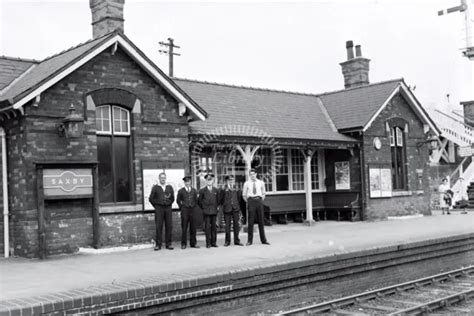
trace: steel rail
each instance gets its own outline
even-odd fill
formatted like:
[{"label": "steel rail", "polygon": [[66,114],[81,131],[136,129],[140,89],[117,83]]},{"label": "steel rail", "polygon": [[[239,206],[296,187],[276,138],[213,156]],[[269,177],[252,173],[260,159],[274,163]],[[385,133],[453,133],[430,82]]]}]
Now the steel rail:
[{"label": "steel rail", "polygon": [[423,313],[430,312],[439,308],[448,307],[453,304],[470,298],[474,296],[474,288],[470,288],[472,289],[467,290],[454,294],[438,299],[425,303],[419,304],[419,305],[400,310],[388,315],[391,316],[411,314],[415,315]]},{"label": "steel rail", "polygon": [[309,311],[318,313],[323,312],[327,312],[337,308],[339,308],[350,305],[391,294],[426,285],[467,274],[474,271],[474,265],[454,270],[447,272],[438,274],[423,278],[394,285],[382,288],[349,296],[325,302],[315,304],[287,311],[281,311],[276,315],[288,315],[304,313]]}]

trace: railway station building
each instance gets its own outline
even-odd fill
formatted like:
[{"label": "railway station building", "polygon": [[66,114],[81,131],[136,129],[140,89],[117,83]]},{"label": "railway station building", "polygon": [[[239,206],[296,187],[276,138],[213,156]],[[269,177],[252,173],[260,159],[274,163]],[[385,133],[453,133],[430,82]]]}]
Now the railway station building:
[{"label": "railway station building", "polygon": [[[75,252],[80,247],[103,247],[150,242],[154,235],[154,211],[148,203],[148,195],[160,172],[165,171],[171,183],[178,189],[183,175],[191,175],[195,186],[201,186],[205,172],[214,171],[218,187],[226,174],[232,174],[242,184],[249,169],[254,167],[265,182],[268,194],[265,203],[270,216],[284,222],[289,217],[312,224],[314,220],[376,220],[398,215],[430,214],[430,182],[428,170],[429,143],[440,132],[402,78],[375,83],[369,83],[369,59],[362,56],[361,47],[346,42],[347,60],[341,63],[345,88],[334,92],[307,94],[171,78],[156,66],[123,32],[123,0],[91,0],[93,39],[40,61],[0,56],[0,131],[2,146],[2,217],[0,221],[0,242],[5,256],[43,257],[54,254]],[[180,237],[179,211],[173,213],[175,239]]]}]

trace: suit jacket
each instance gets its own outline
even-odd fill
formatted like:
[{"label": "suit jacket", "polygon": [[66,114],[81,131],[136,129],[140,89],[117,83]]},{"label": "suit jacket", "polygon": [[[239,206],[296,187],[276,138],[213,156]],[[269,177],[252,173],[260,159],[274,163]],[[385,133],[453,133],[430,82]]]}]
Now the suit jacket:
[{"label": "suit jacket", "polygon": [[211,191],[210,191],[207,187],[207,186],[199,190],[198,204],[201,208],[203,210],[203,214],[206,215],[216,215],[217,213],[217,209],[219,202],[219,192],[217,188],[213,187]]},{"label": "suit jacket", "polygon": [[224,187],[220,189],[220,200],[219,204],[223,206],[223,212],[225,213],[229,213],[233,211],[241,211],[241,205],[243,200],[242,195],[242,191],[234,189],[230,189],[226,186],[224,186]]},{"label": "suit jacket", "polygon": [[196,206],[198,201],[198,197],[197,190],[193,188],[191,188],[190,192],[187,191],[185,187],[182,187],[178,192],[176,201],[180,208],[181,209],[184,207],[190,208],[194,208]]},{"label": "suit jacket", "polygon": [[165,190],[164,192],[162,188],[160,185],[153,185],[151,193],[149,197],[149,201],[155,208],[158,206],[171,206],[174,201],[174,191],[172,186],[170,185],[166,185]]}]

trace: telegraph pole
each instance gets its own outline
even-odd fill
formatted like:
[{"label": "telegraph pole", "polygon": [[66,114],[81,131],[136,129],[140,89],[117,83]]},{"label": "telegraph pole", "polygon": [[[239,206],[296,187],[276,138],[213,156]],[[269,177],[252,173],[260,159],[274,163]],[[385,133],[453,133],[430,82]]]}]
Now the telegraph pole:
[{"label": "telegraph pole", "polygon": [[448,9],[438,11],[438,16],[455,12],[459,12],[464,13],[465,31],[465,36],[466,46],[462,54],[470,60],[474,60],[474,47],[472,43],[472,20],[470,11],[471,9],[468,2],[473,0],[462,0],[459,6],[452,7]]},{"label": "telegraph pole", "polygon": [[182,56],[178,53],[175,53],[174,50],[175,48],[178,49],[181,47],[174,44],[174,39],[172,38],[168,38],[168,42],[159,42],[160,47],[161,46],[166,46],[168,50],[159,50],[159,52],[163,54],[167,54],[169,57],[169,76],[173,78],[173,60],[174,56]]}]

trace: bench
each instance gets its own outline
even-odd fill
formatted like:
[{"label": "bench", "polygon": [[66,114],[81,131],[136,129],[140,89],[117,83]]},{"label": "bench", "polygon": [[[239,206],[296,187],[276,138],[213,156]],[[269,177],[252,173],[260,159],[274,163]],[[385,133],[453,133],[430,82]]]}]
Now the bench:
[{"label": "bench", "polygon": [[288,214],[292,214],[298,217],[302,222],[302,217],[306,207],[305,202],[305,195],[300,193],[293,194],[273,195],[268,195],[264,201],[266,213],[270,216],[268,217],[270,224],[273,217],[277,217],[277,222],[281,224],[288,224]]},{"label": "bench", "polygon": [[324,205],[321,211],[323,212],[324,220],[328,219],[327,218],[327,214],[332,212],[336,213],[337,219],[339,222],[341,219],[341,215],[347,215],[348,219],[352,221],[360,219],[360,210],[359,193],[355,192],[325,192],[323,196]]},{"label": "bench", "polygon": [[[360,218],[360,205],[358,192],[325,192],[321,193],[313,193],[313,209],[314,219],[318,221],[321,219],[327,220],[328,214],[335,213],[337,220],[341,220],[342,217],[346,217],[351,221],[355,220]],[[265,216],[271,224],[272,216],[278,216],[279,223],[285,224],[288,222],[287,215],[292,214],[302,221],[306,212],[306,205],[305,194],[299,193],[294,194],[268,195],[264,202],[265,206]]]}]

